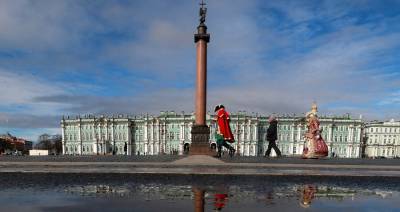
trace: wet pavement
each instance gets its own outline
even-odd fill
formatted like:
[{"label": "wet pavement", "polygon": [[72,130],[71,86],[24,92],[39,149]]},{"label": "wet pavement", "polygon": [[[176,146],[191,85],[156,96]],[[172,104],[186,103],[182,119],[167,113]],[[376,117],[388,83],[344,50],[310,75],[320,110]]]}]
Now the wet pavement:
[{"label": "wet pavement", "polygon": [[238,156],[230,157],[226,155],[221,158],[224,162],[233,163],[261,163],[292,164],[330,164],[345,165],[343,164],[350,165],[400,165],[400,159],[381,159],[359,158],[336,158],[314,159],[304,159],[297,157],[282,157],[278,158],[276,157],[272,157],[268,158],[260,156],[254,157],[242,157]]},{"label": "wet pavement", "polygon": [[[79,156],[69,156],[0,156],[0,162],[172,162],[187,157],[187,155],[150,155],[146,156],[142,155],[126,156],[121,155],[115,156],[111,155]],[[283,157],[279,158],[273,157],[267,158],[259,156],[255,157],[235,156],[231,158],[225,154],[220,160],[227,163],[249,163],[260,164],[264,163],[273,164],[316,164],[351,165],[379,165],[400,166],[400,159],[379,159],[357,158],[337,158],[315,159],[302,159],[298,157]]]},{"label": "wet pavement", "polygon": [[305,160],[298,158],[224,157],[220,160],[206,156],[78,156],[0,157],[0,211],[161,211],[269,211],[366,211],[400,211],[400,171],[399,160],[332,159],[318,160]]},{"label": "wet pavement", "polygon": [[10,156],[0,155],[0,162],[170,162],[186,157],[183,155],[147,155],[149,156],[141,155],[137,156],[137,155],[132,156],[118,155],[104,155],[82,156],[79,155],[75,156],[70,155],[48,156]]},{"label": "wet pavement", "polygon": [[379,177],[298,177],[282,176],[278,177],[270,176],[213,176],[199,175],[111,174],[41,174],[5,173],[0,175],[0,211],[161,211],[269,211],[335,211],[339,210],[348,211],[400,211],[400,185],[397,178]]},{"label": "wet pavement", "polygon": [[394,160],[390,163],[386,160],[339,159],[312,160],[307,160],[296,158],[252,158],[251,160],[262,160],[265,162],[239,162],[249,160],[248,158],[222,158],[222,160],[207,156],[190,156],[186,157],[178,156],[163,156],[159,157],[153,156],[134,157],[110,156],[81,156],[76,158],[71,156],[66,156],[56,157],[51,156],[47,157],[15,157],[19,160],[12,160],[12,157],[5,157],[0,160],[0,173],[11,173],[15,172],[32,173],[99,173],[142,174],[170,174],[193,175],[244,175],[283,176],[287,175],[294,176],[375,176],[400,177],[400,166],[397,165],[398,160]]}]

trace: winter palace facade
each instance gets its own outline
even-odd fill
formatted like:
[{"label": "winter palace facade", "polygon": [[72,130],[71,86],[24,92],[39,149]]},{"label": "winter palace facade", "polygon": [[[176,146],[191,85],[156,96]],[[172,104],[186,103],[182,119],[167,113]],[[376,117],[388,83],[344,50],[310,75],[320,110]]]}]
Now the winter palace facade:
[{"label": "winter palace facade", "polygon": [[[102,116],[93,116],[63,117],[61,122],[63,154],[68,155],[122,154],[133,155],[183,154],[188,150],[191,142],[191,129],[194,122],[194,115],[174,112],[162,112],[157,116]],[[330,157],[358,158],[362,155],[363,123],[361,119],[353,119],[349,117],[320,117],[322,134],[328,145]],[[256,156],[264,154],[268,145],[266,138],[266,133],[268,126],[268,117],[255,115],[249,115],[243,112],[231,114],[231,126],[236,141],[233,145],[242,156]],[[307,127],[300,117],[279,116],[278,121],[278,139],[277,143],[284,156],[297,156],[301,155],[304,144],[303,136]],[[216,125],[212,124],[213,115],[207,115],[207,122],[211,128],[210,147],[215,149],[216,145],[214,137]]]},{"label": "winter palace facade", "polygon": [[364,137],[365,149],[365,153],[367,157],[379,157],[392,158],[400,156],[400,122],[392,120],[385,122],[374,122],[366,124]]}]

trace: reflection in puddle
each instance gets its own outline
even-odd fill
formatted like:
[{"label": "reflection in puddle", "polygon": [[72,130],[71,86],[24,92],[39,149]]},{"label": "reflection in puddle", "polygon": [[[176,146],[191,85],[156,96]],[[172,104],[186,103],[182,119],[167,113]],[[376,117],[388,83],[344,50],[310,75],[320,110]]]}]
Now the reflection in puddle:
[{"label": "reflection in puddle", "polygon": [[303,185],[299,184],[273,187],[259,188],[252,190],[254,187],[233,185],[229,186],[208,186],[200,187],[187,185],[183,186],[175,185],[149,184],[129,185],[131,184],[119,185],[109,185],[74,185],[66,187],[64,191],[68,194],[82,196],[91,196],[97,198],[107,197],[122,198],[133,198],[136,200],[151,201],[155,202],[164,200],[175,201],[180,200],[191,201],[196,212],[205,211],[211,208],[215,211],[222,211],[226,208],[232,208],[229,204],[236,205],[242,203],[263,204],[267,206],[280,205],[283,199],[290,203],[299,202],[299,208],[309,208],[320,200],[338,203],[346,201],[353,201],[356,199],[364,199],[373,198],[376,200],[388,198],[392,198],[394,193],[397,201],[400,196],[398,191],[394,191],[374,189],[351,188],[335,186],[330,186],[307,184]]},{"label": "reflection in puddle", "polygon": [[310,185],[305,185],[303,189],[302,190],[302,195],[300,205],[305,208],[306,208],[310,207],[311,203],[315,196],[314,196],[316,192],[316,188],[314,186]]},{"label": "reflection in puddle", "polygon": [[[178,177],[158,178],[158,176],[137,178],[129,176],[71,176],[67,177],[61,176],[40,176],[29,178],[33,182],[27,185],[19,183],[15,184],[7,179],[19,179],[0,176],[0,204],[4,208],[8,208],[18,211],[74,211],[78,210],[105,211],[214,211],[263,211],[267,210],[292,211],[319,211],[327,209],[333,210],[356,211],[370,210],[375,211],[397,211],[400,207],[400,186],[396,180],[375,184],[376,180],[362,181],[358,179],[322,180],[311,179],[307,181],[302,179],[289,178],[285,179],[279,178],[223,178],[204,176],[206,177]],[[319,183],[309,183],[314,181]]]}]

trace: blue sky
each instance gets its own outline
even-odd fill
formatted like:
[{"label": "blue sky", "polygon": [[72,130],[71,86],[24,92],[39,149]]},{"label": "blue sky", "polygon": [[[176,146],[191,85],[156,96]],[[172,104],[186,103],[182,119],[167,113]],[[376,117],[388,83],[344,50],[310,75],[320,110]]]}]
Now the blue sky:
[{"label": "blue sky", "polygon": [[[8,131],[19,136],[35,140],[40,133],[60,133],[59,122],[62,115],[95,114],[157,114],[161,111],[169,110],[193,112],[195,67],[195,47],[193,38],[198,22],[198,1],[192,0],[101,1],[3,0],[0,4],[0,133]],[[322,1],[208,0],[207,24],[210,34],[208,69],[208,108],[223,102],[232,113],[241,110],[267,115],[271,113],[288,114],[308,112],[312,101],[317,101],[321,115],[340,115],[348,113],[357,118],[361,113],[366,120],[399,119],[400,87],[400,1],[381,0]]]}]

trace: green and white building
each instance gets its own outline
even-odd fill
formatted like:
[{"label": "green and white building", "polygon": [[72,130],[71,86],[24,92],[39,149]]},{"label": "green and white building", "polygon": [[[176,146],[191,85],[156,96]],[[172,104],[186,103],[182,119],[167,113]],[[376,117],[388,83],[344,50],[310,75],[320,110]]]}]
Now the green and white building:
[{"label": "green and white building", "polygon": [[[62,134],[63,154],[68,155],[124,154],[131,155],[184,154],[191,142],[191,129],[195,119],[194,114],[189,114],[170,112],[162,112],[157,116],[101,116],[97,117],[93,116],[64,117],[61,122]],[[361,156],[362,121],[358,119],[352,119],[348,117],[320,117],[323,138],[327,141],[330,155],[333,151],[337,157],[352,158],[357,158]],[[248,115],[244,112],[239,112],[231,115],[231,127],[236,141],[233,145],[242,156],[252,156],[263,155],[267,148],[266,134],[268,126],[268,116]],[[305,140],[303,136],[307,129],[305,123],[301,122],[301,117],[292,117],[280,116],[278,120],[278,139],[277,143],[284,156],[297,156],[301,155]],[[210,148],[216,148],[215,135],[215,125],[211,123],[214,115],[207,115],[207,124],[211,127]]]},{"label": "green and white building", "polygon": [[366,157],[382,157],[389,158],[400,157],[400,121],[396,121],[393,119],[387,122],[375,122],[367,123],[365,127],[365,151]]}]

